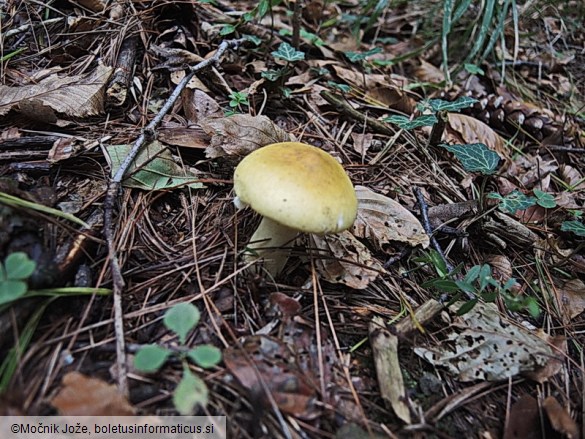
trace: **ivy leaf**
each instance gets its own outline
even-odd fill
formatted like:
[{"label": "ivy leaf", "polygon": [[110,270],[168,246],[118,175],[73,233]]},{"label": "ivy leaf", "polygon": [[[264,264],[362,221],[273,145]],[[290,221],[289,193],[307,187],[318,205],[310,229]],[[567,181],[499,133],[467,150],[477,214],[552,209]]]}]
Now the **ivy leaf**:
[{"label": "ivy leaf", "polygon": [[530,197],[525,195],[519,191],[516,190],[504,197],[497,193],[492,193],[488,194],[488,198],[499,200],[500,202],[498,209],[504,212],[510,213],[514,213],[518,210],[524,210],[530,207],[535,205],[536,201],[535,197]]},{"label": "ivy leaf", "polygon": [[412,120],[405,116],[401,115],[395,115],[382,119],[383,121],[391,123],[396,125],[400,128],[405,130],[409,130],[425,126],[433,126],[437,121],[437,117],[433,114],[429,114],[418,117]]},{"label": "ivy leaf", "polygon": [[274,82],[278,80],[280,78],[285,74],[284,70],[276,70],[271,69],[261,72],[261,76],[269,81]]},{"label": "ivy leaf", "polygon": [[344,93],[348,93],[351,91],[351,87],[348,85],[339,83],[332,81],[328,81],[327,84],[332,87]]},{"label": "ivy leaf", "polygon": [[163,321],[166,327],[177,335],[181,344],[185,344],[187,334],[196,326],[200,318],[200,312],[195,306],[189,303],[179,303],[168,310],[165,314]]},{"label": "ivy leaf", "polygon": [[381,48],[377,47],[365,52],[352,52],[352,51],[345,53],[345,55],[351,63],[352,62],[358,62],[364,60],[368,57],[382,52],[383,50]]},{"label": "ivy leaf", "polygon": [[243,35],[243,38],[248,41],[252,42],[255,46],[259,46],[262,42],[263,40],[260,38],[254,35]]},{"label": "ivy leaf", "polygon": [[280,44],[280,45],[277,51],[270,52],[276,58],[280,58],[288,62],[293,62],[305,59],[305,55],[302,51],[298,51],[293,48],[290,44],[284,42]]},{"label": "ivy leaf", "polygon": [[585,237],[585,224],[584,224],[579,221],[574,220],[572,221],[566,221],[561,224],[561,230],[563,231],[567,231],[572,232],[578,236],[583,237]]},{"label": "ivy leaf", "polygon": [[188,357],[192,359],[197,365],[203,368],[209,368],[214,366],[221,361],[221,351],[217,347],[210,345],[200,345],[191,350],[187,353]]},{"label": "ivy leaf", "polygon": [[158,371],[172,353],[168,349],[154,344],[142,347],[136,354],[134,358],[134,366],[137,370],[148,373],[152,373]]},{"label": "ivy leaf", "polygon": [[552,208],[556,207],[556,202],[552,194],[547,193],[538,189],[534,189],[534,196],[535,194],[537,200],[537,204],[544,208]]},{"label": "ivy leaf", "polygon": [[463,109],[472,107],[478,100],[467,96],[461,96],[456,100],[451,102],[439,99],[433,99],[429,100],[429,105],[431,109],[436,112],[443,111],[457,112]]},{"label": "ivy leaf", "polygon": [[461,162],[465,170],[469,172],[479,172],[488,175],[494,173],[498,165],[500,158],[496,152],[492,151],[483,143],[477,143],[473,144],[453,145],[442,144],[441,146],[453,153]]}]

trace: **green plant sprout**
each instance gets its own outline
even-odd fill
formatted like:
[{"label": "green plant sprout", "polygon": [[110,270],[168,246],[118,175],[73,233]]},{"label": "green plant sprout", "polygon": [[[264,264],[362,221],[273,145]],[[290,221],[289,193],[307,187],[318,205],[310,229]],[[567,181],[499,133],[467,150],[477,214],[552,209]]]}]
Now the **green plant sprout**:
[{"label": "green plant sprout", "polygon": [[111,289],[101,288],[71,287],[40,289],[29,289],[28,281],[36,269],[36,262],[30,259],[26,253],[22,252],[15,252],[8,255],[2,264],[0,262],[0,311],[4,310],[8,306],[19,299],[42,296],[54,297],[89,294],[107,295],[111,293]]},{"label": "green plant sprout", "polygon": [[517,296],[511,290],[516,284],[516,280],[512,277],[503,284],[493,278],[490,264],[476,265],[471,267],[462,279],[455,279],[454,275],[461,271],[461,265],[450,273],[447,272],[444,262],[435,250],[431,250],[426,256],[417,259],[418,262],[430,263],[435,267],[438,277],[422,284],[422,288],[433,288],[443,293],[452,294],[449,305],[461,300],[463,295],[469,298],[456,312],[460,315],[467,313],[481,300],[488,302],[495,302],[499,297],[503,300],[507,308],[511,311],[527,311],[536,319],[540,314],[540,308],[535,298],[530,296]]},{"label": "green plant sprout", "polygon": [[275,82],[280,81],[281,83],[280,90],[286,98],[290,95],[290,90],[284,87],[284,80],[291,72],[290,64],[298,61],[305,60],[305,53],[297,50],[289,44],[285,42],[281,43],[276,51],[271,52],[271,55],[276,59],[283,59],[286,63],[284,67],[278,70],[270,69],[261,73],[261,76],[271,82]]},{"label": "green plant sprout", "polygon": [[192,372],[189,366],[189,360],[202,368],[210,368],[218,364],[221,360],[221,350],[211,345],[204,344],[191,349],[186,347],[187,336],[195,327],[200,319],[200,312],[195,306],[189,303],[180,303],[167,310],[163,318],[163,323],[167,329],[177,335],[180,345],[178,349],[171,349],[155,344],[147,345],[138,350],[134,359],[134,365],[137,370],[147,373],[157,372],[167,361],[171,355],[178,357],[183,367],[183,375],[175,390],[173,397],[173,402],[176,409],[181,415],[191,415],[197,405],[205,407],[208,402],[208,389],[204,381]]},{"label": "green plant sprout", "polygon": [[232,114],[236,113],[236,110],[242,112],[244,107],[249,107],[250,103],[249,102],[248,93],[242,92],[231,92],[229,96],[230,100],[229,103],[229,107],[232,109],[227,113]]}]

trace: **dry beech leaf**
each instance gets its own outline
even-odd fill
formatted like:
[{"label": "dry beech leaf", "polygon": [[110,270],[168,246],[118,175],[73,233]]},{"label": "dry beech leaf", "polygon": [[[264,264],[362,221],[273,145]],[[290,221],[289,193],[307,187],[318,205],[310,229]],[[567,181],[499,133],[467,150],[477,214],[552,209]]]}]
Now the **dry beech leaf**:
[{"label": "dry beech leaf", "polygon": [[369,133],[364,134],[351,132],[351,135],[353,142],[352,148],[359,154],[363,156],[368,151],[372,144],[373,138],[373,134]]},{"label": "dry beech leaf", "polygon": [[86,8],[94,12],[100,12],[104,11],[107,5],[105,0],[78,0],[79,4],[80,4]]},{"label": "dry beech leaf", "polygon": [[323,280],[333,283],[341,283],[355,289],[364,289],[384,270],[381,264],[373,258],[369,250],[347,230],[339,234],[324,236],[310,235],[312,252],[316,260],[316,266],[320,276]]},{"label": "dry beech leaf", "polygon": [[[444,367],[461,381],[465,382],[479,380],[495,381],[502,380],[545,366],[549,361],[555,360],[556,354],[544,340],[524,327],[515,326],[501,315],[494,304],[478,303],[472,310],[462,316],[456,317],[445,340],[438,346],[428,347],[415,347],[414,352],[433,365]],[[454,304],[451,309],[458,309],[462,304]]]},{"label": "dry beech leaf", "polygon": [[0,115],[4,115],[14,108],[38,108],[32,112],[48,107],[46,111],[50,110],[72,117],[84,117],[97,115],[103,112],[104,94],[106,83],[112,71],[110,67],[99,65],[92,73],[86,76],[70,76],[60,77],[56,74],[52,74],[35,84],[16,87],[0,85]]},{"label": "dry beech leaf", "polygon": [[378,194],[363,186],[355,186],[358,202],[358,214],[352,230],[356,236],[368,239],[378,248],[382,249],[383,244],[393,241],[407,243],[412,246],[420,245],[426,249],[430,243],[429,238],[420,222],[412,213],[395,201],[385,196]]},{"label": "dry beech leaf", "polygon": [[263,146],[274,143],[291,141],[291,136],[272,122],[267,116],[253,116],[246,114],[236,114],[228,117],[214,118],[206,119],[200,122],[201,127],[211,136],[211,142],[206,151],[207,158],[216,158],[226,156],[244,156],[257,149]]},{"label": "dry beech leaf", "polygon": [[78,372],[69,372],[63,378],[62,383],[62,387],[57,395],[52,399],[51,403],[58,411],[61,416],[130,416],[135,414],[135,410],[121,393],[119,393],[115,385],[107,383],[100,379],[96,378],[88,377]]},{"label": "dry beech leaf", "polygon": [[445,141],[450,143],[465,144],[483,143],[491,150],[496,151],[503,159],[510,160],[509,152],[503,140],[491,127],[479,120],[463,114],[457,113],[448,113],[449,121],[443,137]]},{"label": "dry beech leaf", "polygon": [[564,284],[562,288],[556,289],[558,303],[561,309],[563,317],[563,321],[566,323],[575,318],[585,310],[585,283],[579,279],[572,279]]},{"label": "dry beech leaf", "polygon": [[549,396],[544,400],[542,405],[544,410],[546,413],[552,427],[556,431],[564,435],[568,439],[575,439],[579,438],[579,427],[575,421],[571,417],[568,411],[564,408],[561,405],[553,396]]},{"label": "dry beech leaf", "polygon": [[164,144],[199,149],[204,149],[208,147],[211,138],[198,126],[191,127],[172,127],[159,129],[157,139]]}]

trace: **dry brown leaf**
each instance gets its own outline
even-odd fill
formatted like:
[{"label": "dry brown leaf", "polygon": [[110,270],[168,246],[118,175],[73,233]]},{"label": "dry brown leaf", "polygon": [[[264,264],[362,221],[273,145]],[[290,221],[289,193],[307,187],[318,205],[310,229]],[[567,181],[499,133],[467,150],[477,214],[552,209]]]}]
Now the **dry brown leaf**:
[{"label": "dry brown leaf", "polygon": [[398,337],[386,329],[384,318],[375,316],[369,326],[369,336],[381,395],[385,402],[388,408],[392,408],[395,414],[407,424],[411,424],[410,405],[408,399],[408,394],[405,387],[398,357]]},{"label": "dry brown leaf", "polygon": [[556,289],[557,297],[557,301],[562,313],[564,322],[567,323],[582,313],[585,309],[585,283],[579,279],[572,279],[565,283],[562,288]]},{"label": "dry brown leaf", "polygon": [[443,138],[446,141],[451,143],[466,144],[483,143],[490,149],[498,153],[503,159],[510,160],[510,155],[508,149],[505,145],[504,141],[491,127],[477,119],[460,113],[449,113],[449,122]]},{"label": "dry brown leaf", "polygon": [[554,356],[549,359],[543,366],[537,368],[533,371],[524,372],[524,375],[533,380],[540,383],[544,383],[551,377],[561,371],[564,364],[563,360],[567,350],[567,345],[566,338],[562,336],[552,336],[539,329],[536,333],[539,337],[553,348]]},{"label": "dry brown leaf", "polygon": [[419,81],[433,84],[437,84],[442,83],[445,79],[444,73],[441,69],[426,61],[421,59],[420,61],[421,63],[417,68],[414,73],[416,77]]},{"label": "dry brown leaf", "polygon": [[121,393],[119,393],[115,385],[107,383],[100,379],[86,376],[78,372],[70,372],[63,377],[62,386],[59,392],[51,401],[51,405],[55,407],[61,416],[130,416],[135,414],[135,410]]},{"label": "dry brown leaf", "polygon": [[493,278],[497,280],[503,284],[507,282],[513,275],[512,265],[510,260],[507,256],[501,255],[491,255],[486,258],[485,263],[489,264],[492,268],[492,274]]},{"label": "dry brown leaf", "polygon": [[[434,365],[444,367],[461,381],[465,382],[479,380],[495,381],[510,378],[522,373],[527,373],[544,366],[550,361],[556,360],[555,354],[548,344],[537,335],[523,327],[515,326],[499,313],[496,305],[479,302],[472,310],[461,316],[456,318],[445,339],[438,345],[430,347],[415,347],[415,353]],[[462,304],[454,304],[452,309],[458,309]]]},{"label": "dry brown leaf", "polygon": [[[113,69],[100,64],[89,76],[72,76],[60,77],[55,74],[50,75],[36,84],[17,87],[6,86],[0,85],[0,115],[5,115],[12,109],[21,109],[34,115],[38,111],[52,111],[72,117],[84,117],[97,115],[103,112],[104,92],[107,81]],[[48,115],[50,122],[57,117]]]},{"label": "dry brown leaf", "polygon": [[568,411],[560,405],[560,403],[553,396],[549,396],[544,400],[542,405],[544,410],[546,413],[552,427],[556,431],[564,435],[568,439],[578,439],[580,435],[579,432],[579,427],[575,421],[571,417]]},{"label": "dry brown leaf", "polygon": [[105,0],[78,0],[79,4],[80,4],[86,8],[94,12],[103,12],[107,5]]},{"label": "dry brown leaf", "polygon": [[569,165],[563,164],[559,168],[560,177],[565,183],[573,188],[573,190],[585,190],[585,179],[579,170]]},{"label": "dry brown leaf", "polygon": [[362,156],[364,156],[371,146],[373,139],[373,134],[369,133],[364,134],[351,132],[351,136],[353,141],[353,148],[356,152]]},{"label": "dry brown leaf", "polygon": [[203,91],[199,89],[193,89],[186,88],[181,95],[186,117],[191,123],[196,124],[207,118],[222,117],[223,113],[220,105],[216,101]]},{"label": "dry brown leaf", "polygon": [[241,348],[236,347],[225,349],[223,359],[227,368],[243,387],[249,391],[253,402],[262,406],[270,407],[271,405],[265,391],[268,390],[279,409],[286,413],[305,419],[310,419],[319,415],[319,410],[314,403],[317,387],[315,378],[301,369],[295,352],[282,341],[276,338],[262,335],[246,336],[241,342]]},{"label": "dry brown leaf", "polygon": [[267,116],[252,116],[248,114],[237,114],[227,117],[206,119],[200,122],[201,127],[211,136],[211,142],[206,151],[207,157],[212,158],[227,156],[244,156],[261,147],[274,143],[292,141],[291,136],[286,132],[277,126]]},{"label": "dry brown leaf", "polygon": [[430,241],[421,224],[412,213],[395,201],[385,196],[378,194],[363,186],[355,186],[358,202],[358,214],[352,230],[356,236],[371,240],[373,245],[381,249],[384,244],[394,241],[407,243],[412,246],[420,245],[424,248],[428,247]]},{"label": "dry brown leaf", "polygon": [[157,137],[159,141],[168,145],[180,146],[185,147],[199,149],[204,149],[208,147],[211,138],[199,127],[174,127],[159,129]]},{"label": "dry brown leaf", "polygon": [[512,406],[510,412],[509,421],[506,427],[503,438],[508,439],[542,438],[541,422],[538,404],[538,402],[535,398],[527,394],[525,394],[516,401]]},{"label": "dry brown leaf", "polygon": [[333,283],[341,283],[355,289],[364,289],[384,270],[381,264],[373,258],[369,250],[347,230],[339,234],[324,236],[310,235],[313,244],[311,252],[316,259],[316,266],[320,276],[323,280]]}]

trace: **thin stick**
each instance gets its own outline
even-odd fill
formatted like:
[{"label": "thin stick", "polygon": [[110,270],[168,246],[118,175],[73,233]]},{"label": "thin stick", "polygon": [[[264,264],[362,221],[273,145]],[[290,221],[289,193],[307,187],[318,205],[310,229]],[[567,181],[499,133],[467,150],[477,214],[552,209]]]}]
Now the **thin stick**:
[{"label": "thin stick", "polygon": [[189,72],[177,86],[164,105],[151,122],[145,127],[109,184],[104,203],[104,233],[108,248],[108,255],[112,277],[113,286],[114,324],[116,343],[118,382],[119,391],[124,395],[128,395],[127,374],[127,366],[126,362],[122,302],[122,291],[125,285],[118,260],[114,239],[113,211],[122,180],[129,167],[140,151],[143,145],[155,137],[155,130],[162,121],[165,115],[170,111],[183,90],[196,73],[212,66],[218,65],[222,56],[227,49],[231,47],[235,48],[244,42],[244,39],[222,41],[213,56],[189,68]]},{"label": "thin stick", "polygon": [[431,243],[435,249],[439,254],[445,263],[446,268],[449,272],[453,271],[453,267],[448,261],[443,251],[435,237],[433,235],[433,228],[430,223],[428,215],[428,207],[424,199],[421,189],[415,186],[414,191],[421,214],[422,223],[425,230],[428,235],[429,235]]}]

